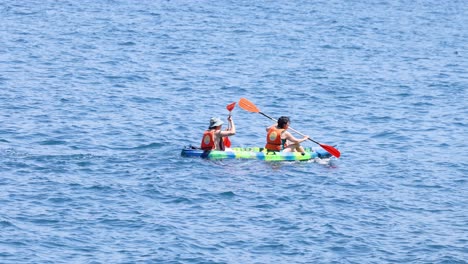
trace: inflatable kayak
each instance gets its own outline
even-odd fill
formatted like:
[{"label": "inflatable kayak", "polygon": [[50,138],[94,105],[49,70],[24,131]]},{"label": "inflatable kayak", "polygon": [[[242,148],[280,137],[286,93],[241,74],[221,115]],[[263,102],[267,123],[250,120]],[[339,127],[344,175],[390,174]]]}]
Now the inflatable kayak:
[{"label": "inflatable kayak", "polygon": [[297,152],[271,152],[259,147],[252,147],[242,148],[238,147],[232,148],[226,151],[211,150],[205,151],[197,147],[191,146],[184,147],[181,152],[181,156],[188,157],[198,157],[212,160],[227,159],[253,159],[269,161],[305,161],[315,159],[328,159],[333,155],[322,149],[304,148],[305,152],[304,154]]}]

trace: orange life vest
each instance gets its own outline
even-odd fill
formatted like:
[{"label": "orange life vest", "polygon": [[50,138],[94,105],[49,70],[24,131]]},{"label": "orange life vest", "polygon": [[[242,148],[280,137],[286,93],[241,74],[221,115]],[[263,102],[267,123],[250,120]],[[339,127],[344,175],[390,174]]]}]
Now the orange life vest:
[{"label": "orange life vest", "polygon": [[277,151],[281,151],[283,146],[283,140],[281,139],[281,135],[284,130],[285,129],[279,129],[275,127],[271,127],[273,128],[270,128],[267,134],[267,142],[265,146],[266,149],[268,150]]},{"label": "orange life vest", "polygon": [[216,146],[215,139],[215,134],[214,136],[215,131],[213,130],[208,130],[204,132],[203,137],[201,143],[201,149],[206,150],[213,150],[215,149],[220,150],[224,150],[224,146],[223,141],[221,138],[217,145]]},{"label": "orange life vest", "polygon": [[214,136],[214,131],[210,130],[208,130],[204,132],[201,143],[201,149],[206,150],[210,150],[215,149]]}]

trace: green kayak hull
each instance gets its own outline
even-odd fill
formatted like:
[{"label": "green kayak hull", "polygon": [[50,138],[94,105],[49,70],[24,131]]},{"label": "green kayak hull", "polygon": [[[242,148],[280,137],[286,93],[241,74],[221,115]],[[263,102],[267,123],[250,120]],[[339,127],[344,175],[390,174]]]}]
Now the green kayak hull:
[{"label": "green kayak hull", "polygon": [[224,151],[213,150],[205,151],[193,146],[188,146],[181,150],[181,155],[185,157],[196,157],[213,160],[228,159],[254,159],[268,161],[306,161],[316,159],[327,159],[331,157],[331,154],[322,149],[305,148],[305,153],[293,152],[271,152],[259,147],[253,147],[241,148],[237,147]]}]

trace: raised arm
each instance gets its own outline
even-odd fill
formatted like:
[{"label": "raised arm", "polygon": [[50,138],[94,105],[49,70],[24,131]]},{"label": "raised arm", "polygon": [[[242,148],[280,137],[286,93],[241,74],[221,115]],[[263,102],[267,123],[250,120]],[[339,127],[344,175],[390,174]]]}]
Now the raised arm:
[{"label": "raised arm", "polygon": [[230,126],[230,129],[225,131],[221,131],[220,134],[222,137],[234,135],[236,134],[236,128],[233,120],[231,116],[230,116],[227,118]]}]

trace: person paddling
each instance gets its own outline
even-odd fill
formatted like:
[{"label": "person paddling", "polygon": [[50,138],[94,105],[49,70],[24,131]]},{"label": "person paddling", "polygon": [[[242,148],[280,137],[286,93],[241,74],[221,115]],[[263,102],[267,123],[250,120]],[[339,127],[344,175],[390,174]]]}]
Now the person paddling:
[{"label": "person paddling", "polygon": [[289,117],[283,116],[278,119],[277,124],[272,125],[266,128],[267,134],[267,142],[265,148],[269,151],[298,152],[304,153],[304,148],[299,143],[306,141],[310,136],[305,136],[301,139],[295,138],[291,133],[287,131],[288,127],[289,127],[290,121]]},{"label": "person paddling", "polygon": [[204,132],[201,143],[201,149],[206,150],[220,150],[225,151],[224,141],[223,143],[223,137],[228,137],[236,134],[236,129],[231,115],[227,119],[229,123],[229,129],[222,131],[221,128],[224,122],[220,118],[216,117],[211,117],[210,122],[209,129]]}]

